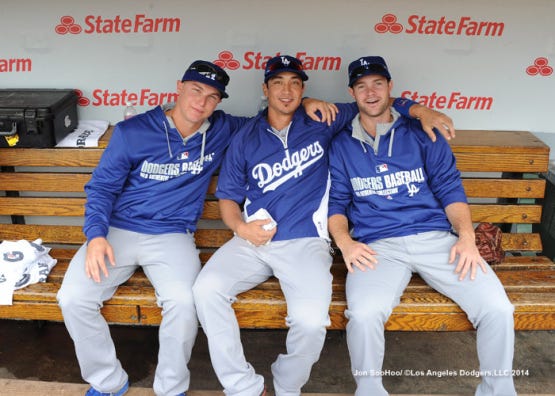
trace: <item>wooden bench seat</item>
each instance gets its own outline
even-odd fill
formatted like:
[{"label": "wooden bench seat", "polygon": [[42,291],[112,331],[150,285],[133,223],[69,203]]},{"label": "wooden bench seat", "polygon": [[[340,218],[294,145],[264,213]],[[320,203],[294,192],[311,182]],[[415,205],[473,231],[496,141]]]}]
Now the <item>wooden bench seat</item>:
[{"label": "wooden bench seat", "polygon": [[[540,236],[536,229],[540,222],[546,181],[539,175],[548,169],[549,148],[529,132],[475,131],[459,131],[452,145],[471,206],[473,222],[495,222],[503,227],[503,246],[507,253],[505,260],[494,268],[515,307],[515,330],[542,330],[555,329],[555,264],[548,258],[541,255],[542,247]],[[56,294],[70,260],[84,240],[81,230],[85,199],[83,188],[110,138],[110,130],[101,141],[99,149],[0,149],[0,240],[42,239],[45,245],[54,247],[50,254],[58,260],[46,283],[34,284],[15,292],[13,306],[0,306],[0,318],[61,321],[62,317],[56,302]],[[462,310],[449,299],[434,291],[415,274],[386,326],[386,330],[421,331],[459,331],[473,329]],[[142,271],[138,271],[127,283],[119,287],[114,297],[105,303],[102,312],[110,323],[142,325],[159,325],[161,318],[152,287]],[[234,306],[241,328],[285,328],[286,305],[277,280],[273,277],[256,288],[240,295]],[[205,209],[195,238],[201,251],[201,261],[206,262],[216,249],[232,237],[232,233],[222,225],[216,199],[212,196],[217,182],[214,177],[205,202]],[[341,258],[336,254],[333,266],[333,299],[330,307],[331,329],[344,329],[346,324],[344,313],[346,306],[344,290],[346,271]]]}]

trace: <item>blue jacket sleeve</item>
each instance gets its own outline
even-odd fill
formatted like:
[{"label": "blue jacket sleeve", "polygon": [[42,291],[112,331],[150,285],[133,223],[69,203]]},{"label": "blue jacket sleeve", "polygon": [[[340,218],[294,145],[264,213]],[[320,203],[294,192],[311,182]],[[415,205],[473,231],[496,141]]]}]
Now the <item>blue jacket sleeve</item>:
[{"label": "blue jacket sleeve", "polygon": [[[334,129],[335,133],[341,131],[358,113],[358,107],[355,101],[350,103],[335,103],[339,110],[335,122],[331,125]],[[412,105],[418,104],[418,103],[409,99],[403,98],[396,98],[393,103],[393,106],[400,114],[412,119],[409,113],[409,110]]]},{"label": "blue jacket sleeve", "polygon": [[85,220],[83,230],[88,241],[96,237],[104,237],[107,235],[113,206],[116,200],[123,188],[131,168],[131,163],[128,157],[126,150],[127,145],[120,126],[116,125],[108,146],[103,154],[99,163],[93,172],[92,178],[85,186],[85,190],[87,197],[87,201],[85,205]]},{"label": "blue jacket sleeve", "polygon": [[244,139],[237,135],[235,135],[226,153],[219,172],[218,183],[215,195],[220,199],[228,199],[236,202],[241,205],[246,195],[247,180],[245,155],[244,152]]},{"label": "blue jacket sleeve", "polygon": [[331,126],[334,135],[340,132],[345,126],[349,124],[358,113],[358,107],[355,101],[351,103],[335,103],[339,110],[334,121]]},{"label": "blue jacket sleeve", "polygon": [[425,144],[426,156],[425,165],[429,180],[430,187],[435,196],[440,202],[443,208],[454,202],[462,202],[467,203],[467,200],[460,176],[460,172],[456,167],[456,160],[449,145],[443,136],[436,132],[437,140],[435,143],[425,137],[424,133],[420,132],[420,137]]},{"label": "blue jacket sleeve", "polygon": [[352,200],[352,192],[350,183],[341,153],[339,139],[336,138],[331,144],[329,154],[330,172],[331,184],[328,211],[328,217],[337,214],[347,216],[347,209]]},{"label": "blue jacket sleeve", "polygon": [[248,122],[254,118],[252,117],[247,117],[235,116],[225,113],[224,112],[226,121],[228,122],[231,133],[232,137],[233,136]]}]

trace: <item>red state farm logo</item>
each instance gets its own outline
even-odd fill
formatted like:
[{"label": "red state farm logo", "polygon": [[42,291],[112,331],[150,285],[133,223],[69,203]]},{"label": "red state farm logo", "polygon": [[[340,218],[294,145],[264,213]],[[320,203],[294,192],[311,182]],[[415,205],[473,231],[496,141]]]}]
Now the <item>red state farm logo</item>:
[{"label": "red state farm logo", "polygon": [[[215,64],[225,69],[236,70],[240,68],[244,70],[264,70],[267,61],[273,57],[282,55],[279,52],[272,55],[265,55],[260,52],[248,51],[244,53],[242,61],[235,59],[231,51],[225,50],[218,53],[218,59],[214,60]],[[338,56],[314,56],[300,51],[290,54],[301,61],[305,70],[318,70],[337,71],[341,69],[342,58]]]},{"label": "red state farm logo", "polygon": [[92,90],[92,100],[84,96],[83,92],[80,90],[74,90],[78,96],[78,106],[92,106],[96,107],[101,106],[123,106],[130,102],[135,103],[139,106],[155,106],[176,101],[178,94],[174,92],[155,92],[148,88],[144,88],[137,91],[129,91],[125,89],[118,91],[112,91],[108,89],[99,89],[101,88]]},{"label": "red state farm logo", "polygon": [[544,57],[539,57],[535,59],[534,64],[527,67],[526,73],[531,76],[539,75],[544,76],[550,76],[553,72],[553,68],[548,65],[548,59]]},{"label": "red state farm logo", "polygon": [[403,25],[397,22],[397,17],[392,14],[385,14],[382,18],[382,22],[376,24],[374,28],[377,33],[385,33],[389,32],[395,34],[401,33],[403,30]]},{"label": "red state farm logo", "polygon": [[223,51],[218,54],[218,59],[213,62],[215,64],[220,67],[224,69],[237,70],[240,66],[240,62],[234,59],[232,53],[233,52],[225,50],[227,51]]},{"label": "red state farm logo", "polygon": [[88,106],[90,103],[90,99],[86,98],[81,90],[76,89],[75,91],[78,97],[78,99],[77,104],[80,106]]},{"label": "red state farm logo", "polygon": [[430,94],[422,94],[417,91],[403,91],[400,97],[410,99],[432,109],[477,110],[481,110],[488,111],[493,109],[494,99],[493,97],[478,96],[470,96],[464,95],[460,92],[456,91],[446,95],[443,95],[437,92],[433,92]]},{"label": "red state farm logo", "polygon": [[86,34],[120,34],[143,33],[156,33],[179,32],[181,27],[181,18],[169,18],[165,17],[157,18],[149,18],[144,14],[138,14],[128,18],[117,15],[113,18],[96,15],[87,15],[84,19],[82,24],[78,24],[72,16],[67,15],[60,18],[60,24],[56,25],[55,32],[60,35],[85,33]]},{"label": "red state farm logo", "polygon": [[71,16],[62,16],[60,19],[60,23],[55,28],[55,32],[61,35],[69,34],[78,34],[82,32],[82,27],[75,23],[75,19]]},{"label": "red state farm logo", "polygon": [[468,16],[462,16],[457,19],[448,19],[445,15],[437,19],[414,14],[409,16],[405,24],[399,23],[396,15],[389,13],[383,16],[381,22],[375,23],[374,30],[381,34],[387,33],[398,34],[404,31],[407,34],[430,35],[448,35],[471,36],[502,36],[504,31],[505,24],[503,22],[489,21],[477,21]]}]

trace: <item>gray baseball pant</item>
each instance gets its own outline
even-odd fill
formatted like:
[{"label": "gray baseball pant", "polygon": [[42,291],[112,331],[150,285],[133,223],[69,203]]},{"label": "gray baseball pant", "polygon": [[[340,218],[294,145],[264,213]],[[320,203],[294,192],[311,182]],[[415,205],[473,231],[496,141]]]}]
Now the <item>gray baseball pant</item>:
[{"label": "gray baseball pant", "polygon": [[457,263],[448,264],[450,250],[458,238],[447,232],[434,231],[402,237],[382,239],[369,244],[377,253],[378,264],[374,270],[361,271],[357,269],[347,276],[346,288],[348,307],[345,315],[349,320],[347,326],[347,340],[353,374],[357,385],[356,396],[388,395],[382,384],[382,368],[384,353],[384,326],[410,280],[412,272],[416,272],[433,288],[453,300],[462,308],[477,331],[477,350],[482,380],[476,391],[477,396],[496,395],[511,396],[516,394],[511,371],[514,345],[513,305],[509,301],[502,285],[490,267],[485,275],[479,268],[475,280],[466,279],[458,281],[459,274],[453,273]]},{"label": "gray baseball pant", "polygon": [[63,314],[65,324],[74,344],[83,379],[101,392],[115,392],[125,384],[128,378],[117,357],[107,324],[100,312],[104,302],[112,297],[118,286],[126,281],[140,265],[155,288],[158,305],[162,308],[162,320],[159,330],[159,352],[153,387],[156,395],[175,395],[188,390],[190,374],[187,366],[198,329],[198,324],[191,288],[200,269],[200,262],[193,235],[177,233],[154,235],[141,234],[111,227],[107,238],[114,250],[116,266],[107,265],[109,273],[108,279],[102,276],[101,282],[97,283],[87,277],[85,271],[86,244],[82,246],[70,263],[57,297]]},{"label": "gray baseball pant", "polygon": [[286,324],[289,328],[286,341],[286,354],[280,354],[272,365],[273,383],[276,396],[299,396],[302,387],[308,380],[312,366],[318,359],[325,340],[326,328],[329,324],[329,307],[331,300],[331,259],[328,242],[319,238],[305,238],[274,242],[264,246],[256,247],[236,236],[217,251],[201,271],[193,287],[193,292],[200,322],[207,336],[212,364],[227,396],[259,396],[264,388],[264,380],[246,360],[241,342],[239,326],[232,305],[238,294],[253,288],[273,275],[277,277],[286,300],[287,306]]}]

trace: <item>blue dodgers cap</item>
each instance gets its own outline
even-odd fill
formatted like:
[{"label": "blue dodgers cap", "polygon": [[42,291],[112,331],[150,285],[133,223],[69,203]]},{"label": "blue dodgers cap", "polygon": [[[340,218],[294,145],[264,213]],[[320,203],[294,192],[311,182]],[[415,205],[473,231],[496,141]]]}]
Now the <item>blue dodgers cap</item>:
[{"label": "blue dodgers cap", "polygon": [[301,61],[294,57],[287,55],[280,55],[282,56],[277,56],[267,61],[265,70],[264,79],[264,84],[271,78],[280,73],[285,72],[291,72],[297,74],[304,81],[308,80],[308,77],[305,72]]},{"label": "blue dodgers cap", "polygon": [[228,98],[229,96],[225,91],[226,87],[230,80],[229,75],[220,67],[210,62],[201,60],[197,60],[192,63],[186,71],[181,81],[195,81],[206,84],[215,88],[220,92],[222,98]]},{"label": "blue dodgers cap", "polygon": [[391,80],[391,76],[388,69],[387,65],[385,61],[382,57],[378,56],[368,56],[366,57],[362,57],[350,63],[348,69],[349,78],[349,82],[348,86],[350,87],[360,78],[366,75],[378,74],[384,77],[389,81]]}]

